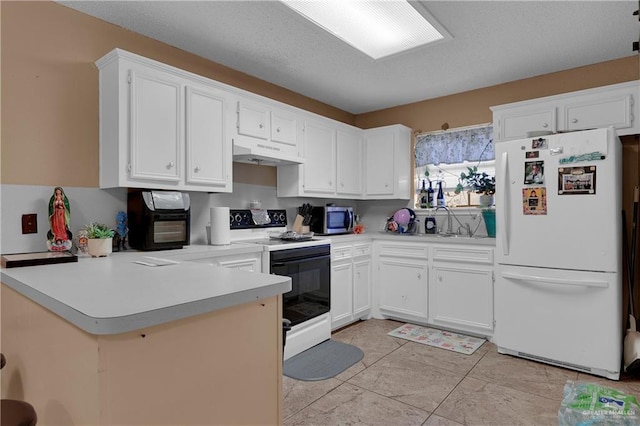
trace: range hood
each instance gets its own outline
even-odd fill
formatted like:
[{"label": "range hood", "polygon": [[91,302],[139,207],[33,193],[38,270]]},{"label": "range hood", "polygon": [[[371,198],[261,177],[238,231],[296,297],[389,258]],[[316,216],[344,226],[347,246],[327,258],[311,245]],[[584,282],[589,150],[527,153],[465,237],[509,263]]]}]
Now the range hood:
[{"label": "range hood", "polygon": [[233,161],[237,162],[261,165],[275,166],[294,165],[298,165],[304,163],[304,159],[288,154],[273,146],[267,141],[256,142],[252,140],[238,138],[233,140]]}]

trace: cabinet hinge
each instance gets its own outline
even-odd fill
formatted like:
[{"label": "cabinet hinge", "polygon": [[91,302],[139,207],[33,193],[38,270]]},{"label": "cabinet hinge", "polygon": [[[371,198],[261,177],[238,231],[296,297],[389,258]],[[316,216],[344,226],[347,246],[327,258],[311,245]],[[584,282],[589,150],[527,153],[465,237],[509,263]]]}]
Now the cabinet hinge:
[{"label": "cabinet hinge", "polygon": [[496,272],[492,271],[492,282],[495,283],[495,273]]},{"label": "cabinet hinge", "polygon": [[131,84],[132,79],[131,78],[131,72],[129,72],[127,76],[127,80],[128,84]]},{"label": "cabinet hinge", "polygon": [[131,163],[128,163],[127,166],[127,171],[130,172],[131,172],[132,166],[131,168]]}]

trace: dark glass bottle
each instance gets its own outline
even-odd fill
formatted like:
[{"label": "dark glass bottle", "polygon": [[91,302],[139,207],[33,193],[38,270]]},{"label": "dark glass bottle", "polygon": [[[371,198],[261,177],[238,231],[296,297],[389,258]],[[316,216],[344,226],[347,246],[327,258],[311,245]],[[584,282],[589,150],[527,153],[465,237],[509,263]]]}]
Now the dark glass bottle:
[{"label": "dark glass bottle", "polygon": [[427,191],[427,200],[428,208],[434,208],[435,206],[435,192],[432,186],[432,182],[430,180],[429,183],[429,187]]},{"label": "dark glass bottle", "polygon": [[423,208],[427,208],[428,206],[428,197],[427,199],[428,194],[427,190],[425,186],[425,180],[422,181],[422,186],[419,192],[419,199],[420,207]]},{"label": "dark glass bottle", "polygon": [[442,181],[439,181],[438,184],[437,203],[437,207],[445,207],[446,205],[444,192],[442,186]]}]

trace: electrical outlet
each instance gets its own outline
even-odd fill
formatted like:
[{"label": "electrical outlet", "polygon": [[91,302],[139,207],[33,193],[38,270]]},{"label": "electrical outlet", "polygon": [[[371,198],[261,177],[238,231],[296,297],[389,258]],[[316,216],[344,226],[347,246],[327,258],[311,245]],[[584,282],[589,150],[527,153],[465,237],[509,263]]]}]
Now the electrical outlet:
[{"label": "electrical outlet", "polygon": [[37,233],[37,214],[23,214],[22,217],[22,234]]}]

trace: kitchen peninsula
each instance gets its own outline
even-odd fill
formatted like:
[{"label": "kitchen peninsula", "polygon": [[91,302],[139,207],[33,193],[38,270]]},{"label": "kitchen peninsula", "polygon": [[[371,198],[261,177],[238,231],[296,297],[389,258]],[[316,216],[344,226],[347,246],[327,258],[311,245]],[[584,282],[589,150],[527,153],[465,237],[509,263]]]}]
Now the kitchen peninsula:
[{"label": "kitchen peninsula", "polygon": [[[2,372],[2,391],[7,397],[28,400],[37,410],[39,424],[96,425],[131,424],[279,424],[281,420],[282,354],[281,294],[291,290],[290,278],[228,269],[203,263],[181,261],[162,266],[149,266],[135,261],[156,262],[150,256],[171,259],[170,252],[154,253],[127,252],[114,254],[106,258],[81,258],[77,263],[2,269],[2,350],[8,361]],[[234,250],[257,250],[249,247]]]}]

